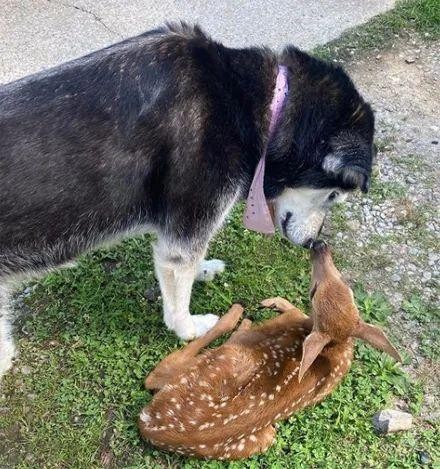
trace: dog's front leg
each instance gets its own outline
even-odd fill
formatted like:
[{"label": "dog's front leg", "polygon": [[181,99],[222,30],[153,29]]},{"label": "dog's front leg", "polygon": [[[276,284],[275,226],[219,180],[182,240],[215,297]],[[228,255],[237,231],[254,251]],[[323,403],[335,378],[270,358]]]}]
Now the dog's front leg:
[{"label": "dog's front leg", "polygon": [[189,252],[172,246],[160,240],[154,247],[154,256],[156,275],[158,279],[163,297],[164,321],[167,327],[172,330],[181,338],[185,340],[190,340],[202,335],[214,326],[218,319],[218,317],[212,314],[200,315],[191,315],[189,309],[192,288],[199,264],[203,258],[204,252]]},{"label": "dog's front leg", "polygon": [[7,288],[1,285],[0,286],[0,381],[2,376],[12,365],[12,360],[15,354],[15,349],[13,339],[11,333],[11,322],[9,308],[9,292]]}]

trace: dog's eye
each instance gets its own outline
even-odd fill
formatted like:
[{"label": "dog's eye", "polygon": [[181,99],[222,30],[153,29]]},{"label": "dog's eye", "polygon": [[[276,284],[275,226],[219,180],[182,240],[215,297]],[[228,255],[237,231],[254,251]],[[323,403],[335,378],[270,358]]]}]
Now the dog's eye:
[{"label": "dog's eye", "polygon": [[331,201],[333,201],[339,194],[339,192],[335,191],[334,191],[328,196],[328,200]]}]

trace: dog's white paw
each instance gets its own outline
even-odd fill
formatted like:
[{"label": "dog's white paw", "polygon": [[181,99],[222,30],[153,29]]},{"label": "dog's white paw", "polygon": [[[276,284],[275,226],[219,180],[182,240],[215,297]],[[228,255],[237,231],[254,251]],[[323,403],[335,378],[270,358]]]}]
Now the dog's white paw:
[{"label": "dog's white paw", "polygon": [[195,327],[196,333],[196,337],[199,337],[203,335],[215,326],[219,319],[219,317],[213,314],[207,314],[203,315],[198,315],[192,316]]},{"label": "dog's white paw", "polygon": [[212,259],[210,260],[204,260],[200,263],[196,278],[197,281],[212,281],[218,273],[222,273],[225,269],[225,263],[218,259]]},{"label": "dog's white paw", "polygon": [[205,315],[189,315],[186,317],[175,321],[173,327],[171,328],[176,334],[180,338],[186,341],[192,340],[196,338],[201,336],[211,329],[217,322],[219,318],[215,315],[211,314],[207,314]]}]

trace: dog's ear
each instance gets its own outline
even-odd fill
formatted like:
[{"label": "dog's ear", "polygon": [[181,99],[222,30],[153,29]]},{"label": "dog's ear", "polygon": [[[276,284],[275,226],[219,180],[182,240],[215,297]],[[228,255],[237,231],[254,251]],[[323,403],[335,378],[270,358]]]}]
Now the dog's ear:
[{"label": "dog's ear", "polygon": [[360,188],[363,193],[368,192],[370,183],[370,175],[366,169],[355,162],[350,162],[342,155],[331,153],[324,158],[323,165],[324,171],[334,176],[342,178],[344,184]]},{"label": "dog's ear", "polygon": [[344,185],[352,186],[354,188],[358,187],[364,192],[368,192],[370,183],[370,178],[372,165],[373,151],[369,145],[357,136],[347,132],[332,140],[331,145],[333,151],[325,156],[322,167],[326,173],[341,179]]}]

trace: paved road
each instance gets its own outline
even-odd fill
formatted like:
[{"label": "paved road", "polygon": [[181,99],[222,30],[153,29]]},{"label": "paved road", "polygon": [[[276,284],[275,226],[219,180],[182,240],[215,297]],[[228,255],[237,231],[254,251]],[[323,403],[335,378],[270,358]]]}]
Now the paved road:
[{"label": "paved road", "polygon": [[276,48],[290,42],[304,48],[309,48],[337,37],[346,29],[364,22],[371,17],[392,7],[396,0],[190,0],[0,0],[0,83],[9,81],[82,55],[127,37],[135,35],[167,20],[182,19],[192,22],[198,22],[214,37],[232,46],[265,45]]}]

